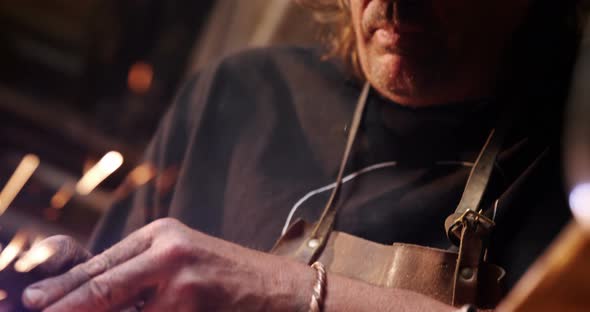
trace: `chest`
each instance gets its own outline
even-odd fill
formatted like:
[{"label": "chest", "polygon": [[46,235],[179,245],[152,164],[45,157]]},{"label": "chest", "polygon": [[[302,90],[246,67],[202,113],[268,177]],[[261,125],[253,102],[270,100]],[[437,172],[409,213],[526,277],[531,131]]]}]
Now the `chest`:
[{"label": "chest", "polygon": [[[408,167],[393,160],[369,164],[363,160],[349,170],[339,203],[341,207],[336,226],[340,230],[373,241],[388,244],[395,242],[402,242],[446,248],[448,244],[443,227],[444,219],[456,208],[470,168],[459,164],[436,164],[426,167]],[[305,148],[305,144],[271,144],[278,149],[269,148],[256,156],[243,156],[257,151],[250,149],[236,150],[237,156],[236,164],[229,166],[222,203],[220,232],[223,237],[246,245],[267,250],[280,235],[285,226],[299,218],[312,222],[318,219],[329,197],[335,177],[327,173],[314,158],[314,152]]]}]

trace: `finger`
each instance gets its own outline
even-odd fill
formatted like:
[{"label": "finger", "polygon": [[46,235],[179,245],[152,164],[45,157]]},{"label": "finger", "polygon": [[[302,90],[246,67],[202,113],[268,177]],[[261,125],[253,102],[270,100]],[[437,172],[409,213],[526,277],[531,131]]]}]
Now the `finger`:
[{"label": "finger", "polygon": [[41,276],[52,276],[62,274],[76,265],[86,261],[92,257],[91,253],[87,250],[79,245],[74,239],[68,236],[59,235],[50,237],[34,245],[32,249],[41,248],[45,248],[53,252],[52,256],[35,268],[32,272]]},{"label": "finger", "polygon": [[154,256],[150,252],[146,252],[126,262],[116,266],[108,271],[93,278],[48,307],[43,311],[50,312],[83,311],[111,311],[128,307],[141,300],[142,294],[153,287],[158,284],[159,276],[158,272],[165,272],[161,270],[161,264],[154,260]]},{"label": "finger", "polygon": [[27,308],[35,310],[41,310],[64,296],[76,288],[93,278],[105,272],[111,268],[136,256],[148,249],[151,243],[151,238],[147,237],[143,232],[139,231],[132,234],[124,240],[86,262],[78,265],[62,275],[44,280],[27,287],[23,293],[23,302]]}]

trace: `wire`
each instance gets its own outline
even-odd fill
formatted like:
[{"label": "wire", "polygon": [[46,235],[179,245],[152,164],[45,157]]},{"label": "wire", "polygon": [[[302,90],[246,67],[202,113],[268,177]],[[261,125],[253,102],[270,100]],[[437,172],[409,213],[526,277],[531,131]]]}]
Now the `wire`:
[{"label": "wire", "polygon": [[[333,188],[337,186],[335,182],[310,191],[297,201],[291,209],[288,215],[285,223],[281,233],[283,235],[286,233],[290,225],[294,215],[301,205],[314,196],[333,189]],[[342,181],[342,185],[360,176],[377,170],[394,167],[398,165],[398,161],[391,161],[389,162],[385,162],[372,165],[350,174],[344,177]],[[439,161],[435,163],[436,165],[451,166],[456,166],[473,167],[474,163],[470,162],[460,161]]]}]

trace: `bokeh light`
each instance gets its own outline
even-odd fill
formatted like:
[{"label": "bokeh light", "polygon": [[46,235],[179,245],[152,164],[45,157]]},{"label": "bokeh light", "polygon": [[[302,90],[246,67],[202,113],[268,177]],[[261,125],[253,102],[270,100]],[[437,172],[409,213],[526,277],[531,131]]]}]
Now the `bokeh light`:
[{"label": "bokeh light", "polygon": [[134,170],[130,172],[129,177],[131,181],[134,185],[138,187],[147,184],[151,179],[155,177],[155,171],[154,167],[149,164],[142,164],[134,169]]},{"label": "bokeh light", "polygon": [[43,263],[52,256],[55,252],[53,249],[46,245],[39,245],[37,246],[33,246],[33,248],[25,253],[15,264],[14,267],[17,272],[25,273],[30,271],[39,265]]},{"label": "bokeh light", "polygon": [[137,94],[142,94],[148,92],[152,85],[154,73],[152,65],[142,62],[138,62],[131,66],[128,75],[128,86],[130,90]]},{"label": "bokeh light", "polygon": [[27,240],[27,235],[22,232],[18,232],[13,238],[9,244],[4,248],[0,254],[0,271],[4,270],[11,264],[13,260],[17,258],[20,253],[22,252]]},{"label": "bokeh light", "polygon": [[569,197],[569,201],[570,207],[575,218],[580,224],[589,229],[590,229],[590,183],[582,183],[573,188],[571,192]]},{"label": "bokeh light", "polygon": [[17,167],[13,174],[6,184],[2,191],[0,193],[0,215],[2,215],[8,208],[38,167],[40,163],[39,157],[35,155],[30,154],[25,156]]},{"label": "bokeh light", "polygon": [[115,151],[112,151],[108,153],[80,179],[76,186],[76,190],[79,194],[83,195],[87,195],[91,193],[97,186],[118,169],[120,168],[124,161],[123,157],[120,153]]}]

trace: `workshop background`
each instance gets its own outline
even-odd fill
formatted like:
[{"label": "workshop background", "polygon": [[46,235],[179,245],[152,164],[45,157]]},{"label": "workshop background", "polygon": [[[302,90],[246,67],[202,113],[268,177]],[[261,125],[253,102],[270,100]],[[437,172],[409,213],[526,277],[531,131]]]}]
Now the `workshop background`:
[{"label": "workshop background", "polygon": [[0,111],[0,243],[5,246],[18,235],[40,238],[57,233],[70,234],[83,242],[88,239],[94,225],[113,200],[117,188],[124,180],[133,187],[148,183],[152,177],[149,165],[140,163],[141,156],[160,119],[182,82],[203,65],[220,57],[248,47],[282,44],[318,45],[318,29],[307,12],[289,0],[145,0],[141,1],[117,0],[26,0],[16,1],[0,0]]}]

